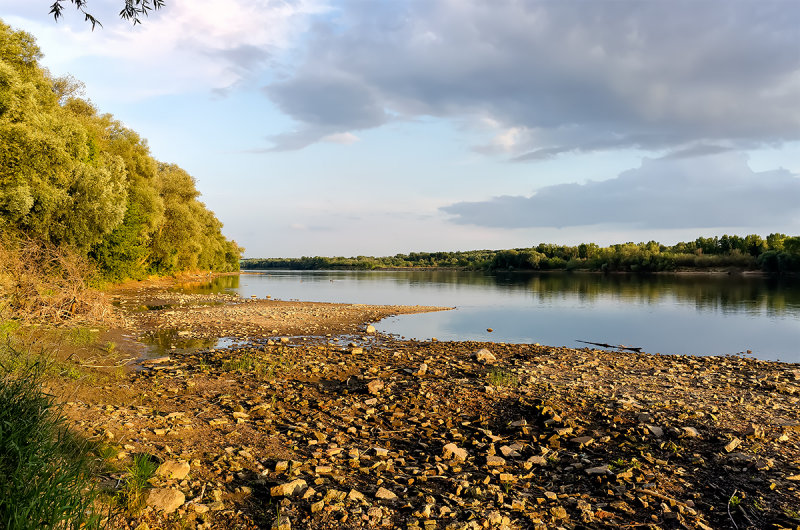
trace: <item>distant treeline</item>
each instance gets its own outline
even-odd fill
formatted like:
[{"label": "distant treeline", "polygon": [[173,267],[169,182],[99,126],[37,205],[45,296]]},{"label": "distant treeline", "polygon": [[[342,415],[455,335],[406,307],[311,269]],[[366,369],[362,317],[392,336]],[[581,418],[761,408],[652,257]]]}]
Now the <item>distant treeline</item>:
[{"label": "distant treeline", "polygon": [[570,246],[541,243],[534,247],[503,250],[481,250],[458,252],[418,252],[387,257],[318,257],[247,259],[241,261],[242,269],[293,269],[298,270],[353,269],[369,270],[391,268],[457,268],[471,270],[582,270],[612,272],[650,272],[688,270],[702,270],[731,268],[772,272],[800,272],[800,238],[775,233],[763,238],[757,235],[698,238],[694,241],[668,246],[656,242],[615,244],[605,248],[591,242]]},{"label": "distant treeline", "polygon": [[106,279],[140,278],[150,274],[169,274],[186,270],[237,271],[241,249],[222,235],[220,221],[199,201],[194,179],[178,166],[157,161],[151,155],[146,141],[108,114],[100,114],[91,102],[81,98],[83,84],[70,77],[54,77],[39,64],[41,53],[30,33],[13,30],[0,20],[0,238],[8,245],[31,240],[71,251],[92,261]]}]

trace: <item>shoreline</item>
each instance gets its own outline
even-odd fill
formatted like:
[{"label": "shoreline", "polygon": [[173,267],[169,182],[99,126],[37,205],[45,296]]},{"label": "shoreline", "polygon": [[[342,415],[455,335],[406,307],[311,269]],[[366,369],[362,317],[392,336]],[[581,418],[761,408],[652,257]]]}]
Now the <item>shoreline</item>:
[{"label": "shoreline", "polygon": [[[115,292],[127,323],[125,333],[140,338],[170,326],[188,339],[217,338],[238,329],[237,340],[226,348],[179,349],[139,362],[134,370],[102,387],[72,394],[64,410],[86,435],[114,441],[122,463],[138,452],[189,467],[188,478],[156,477],[151,486],[183,496],[177,507],[150,506],[137,516],[119,516],[113,523],[117,528],[172,528],[175,521],[198,530],[224,528],[270,528],[284,517],[295,528],[590,528],[655,525],[659,527],[721,528],[735,521],[739,528],[797,527],[800,478],[800,365],[737,357],[697,357],[480,342],[409,341],[374,333],[367,327],[371,317],[393,311],[432,309],[236,299],[228,295],[190,295],[165,289],[163,282]],[[728,517],[728,507],[734,494],[741,500]],[[320,333],[293,333],[316,326]],[[142,311],[147,302],[165,306]],[[115,355],[128,356],[122,345]]]}]

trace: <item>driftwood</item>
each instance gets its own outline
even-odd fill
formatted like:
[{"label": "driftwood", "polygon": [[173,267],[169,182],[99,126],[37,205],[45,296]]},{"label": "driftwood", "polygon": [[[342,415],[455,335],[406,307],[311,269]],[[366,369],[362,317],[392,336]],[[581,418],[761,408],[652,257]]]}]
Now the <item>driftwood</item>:
[{"label": "driftwood", "polygon": [[642,347],[632,347],[621,345],[613,345],[605,343],[599,343],[581,340],[575,340],[579,342],[607,348],[613,348],[621,350],[625,350],[639,353],[642,351]]}]

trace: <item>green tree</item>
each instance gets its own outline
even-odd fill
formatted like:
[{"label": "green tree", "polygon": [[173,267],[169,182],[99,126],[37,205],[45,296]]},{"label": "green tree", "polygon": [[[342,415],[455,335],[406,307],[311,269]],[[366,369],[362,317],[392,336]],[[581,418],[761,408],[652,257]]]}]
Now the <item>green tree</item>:
[{"label": "green tree", "polygon": [[[119,14],[121,18],[130,21],[133,25],[140,24],[142,16],[147,16],[152,10],[162,8],[165,4],[165,0],[124,0],[121,10]],[[63,16],[65,4],[72,4],[80,13],[84,15],[84,20],[90,23],[93,29],[98,25],[102,26],[99,20],[86,10],[88,0],[55,0],[50,7],[50,12],[56,21]]]}]

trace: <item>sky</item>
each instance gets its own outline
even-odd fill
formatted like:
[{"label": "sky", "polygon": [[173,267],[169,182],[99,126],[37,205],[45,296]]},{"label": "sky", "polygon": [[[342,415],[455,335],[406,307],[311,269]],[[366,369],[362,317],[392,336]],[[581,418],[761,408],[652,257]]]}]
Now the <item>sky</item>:
[{"label": "sky", "polygon": [[135,27],[117,17],[124,0],[88,0],[87,9],[104,25],[94,30],[72,6],[65,6],[65,17],[56,23],[49,14],[49,0],[0,0],[0,17],[10,26],[33,33],[44,54],[43,64],[55,75],[70,74],[85,83],[85,97],[146,138],[155,158],[180,165],[194,176],[204,201],[224,224],[223,232],[246,248],[245,257],[392,255],[400,252],[528,247],[543,242],[566,244],[657,240],[667,244],[721,234],[800,234],[800,4],[792,0],[408,0],[170,0]]}]

